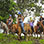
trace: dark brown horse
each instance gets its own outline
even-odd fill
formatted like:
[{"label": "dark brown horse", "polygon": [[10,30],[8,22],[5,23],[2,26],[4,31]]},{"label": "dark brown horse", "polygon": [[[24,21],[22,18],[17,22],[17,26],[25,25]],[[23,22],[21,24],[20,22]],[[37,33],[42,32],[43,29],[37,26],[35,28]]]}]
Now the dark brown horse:
[{"label": "dark brown horse", "polygon": [[40,37],[41,39],[41,35],[43,31],[43,26],[41,22],[39,22],[36,24],[38,25],[34,27],[34,31],[37,35],[37,38],[39,33],[40,35]]},{"label": "dark brown horse", "polygon": [[44,32],[44,26],[41,20],[41,25],[43,29],[43,34]]}]

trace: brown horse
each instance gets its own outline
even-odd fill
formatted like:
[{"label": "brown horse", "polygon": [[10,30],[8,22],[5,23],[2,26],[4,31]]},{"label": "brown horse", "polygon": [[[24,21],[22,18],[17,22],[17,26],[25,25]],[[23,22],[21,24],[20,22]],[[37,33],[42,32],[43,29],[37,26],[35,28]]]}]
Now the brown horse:
[{"label": "brown horse", "polygon": [[[8,31],[12,30],[11,31],[13,35],[17,30],[18,38],[20,41],[22,31],[21,26],[18,25],[20,24],[13,24],[11,27],[12,28]],[[24,24],[25,34],[26,32],[25,37],[27,38],[27,35],[29,32],[32,33],[32,30],[29,24]],[[6,23],[10,29],[10,27],[9,25],[8,24],[8,20]],[[24,21],[24,16],[23,19]],[[29,39],[25,39],[27,40]]]},{"label": "brown horse", "polygon": [[[22,31],[22,30],[20,26],[17,24],[13,24],[12,27],[11,32],[14,33],[17,31],[19,41],[21,38],[20,39]],[[31,26],[30,28],[29,24],[24,24],[24,28],[26,33],[25,36],[27,41],[28,40],[27,35],[30,30],[30,33],[32,33]]]},{"label": "brown horse", "polygon": [[43,29],[43,35],[44,33],[44,26],[41,20],[41,23],[40,23]]}]

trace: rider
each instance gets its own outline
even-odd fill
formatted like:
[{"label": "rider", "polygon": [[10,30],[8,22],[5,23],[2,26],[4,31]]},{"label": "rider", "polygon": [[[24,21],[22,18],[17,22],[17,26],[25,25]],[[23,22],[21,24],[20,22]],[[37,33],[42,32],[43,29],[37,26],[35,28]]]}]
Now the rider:
[{"label": "rider", "polygon": [[12,15],[9,15],[9,16],[8,20],[7,18],[8,24],[10,27],[13,23]]},{"label": "rider", "polygon": [[30,22],[29,23],[33,32],[34,32],[33,25],[33,21],[31,17],[30,18]]},{"label": "rider", "polygon": [[25,33],[24,26],[23,19],[21,13],[22,12],[18,12],[18,23],[20,24],[23,31],[23,33]]}]

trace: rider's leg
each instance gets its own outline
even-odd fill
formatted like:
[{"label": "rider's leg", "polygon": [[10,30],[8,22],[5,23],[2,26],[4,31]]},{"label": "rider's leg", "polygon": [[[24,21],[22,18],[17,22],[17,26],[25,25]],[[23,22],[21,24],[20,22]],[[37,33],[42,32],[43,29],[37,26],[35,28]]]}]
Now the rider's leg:
[{"label": "rider's leg", "polygon": [[25,32],[24,27],[24,23],[22,23],[24,22],[20,23],[23,30],[23,32]]},{"label": "rider's leg", "polygon": [[31,26],[33,33],[34,31],[33,26]]}]

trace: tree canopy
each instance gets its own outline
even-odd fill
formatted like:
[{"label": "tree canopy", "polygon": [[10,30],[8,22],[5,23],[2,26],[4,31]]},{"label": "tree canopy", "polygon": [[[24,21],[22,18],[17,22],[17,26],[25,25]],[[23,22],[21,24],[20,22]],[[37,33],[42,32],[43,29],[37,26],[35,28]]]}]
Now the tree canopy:
[{"label": "tree canopy", "polygon": [[17,4],[12,0],[0,0],[0,20],[7,19],[9,14],[12,14],[12,17],[16,11],[17,9],[18,11]]},{"label": "tree canopy", "polygon": [[34,3],[38,1],[38,0],[34,2],[31,0],[17,0],[17,3],[14,2],[14,0],[0,0],[0,21],[5,19],[6,20],[9,16],[9,14],[12,14],[13,19],[14,17],[15,12],[16,14],[16,10],[19,10],[23,13],[25,10],[26,9],[30,7],[30,8],[35,7],[36,7],[36,14],[38,11],[39,13],[41,9],[42,8],[38,6],[34,4]]}]

